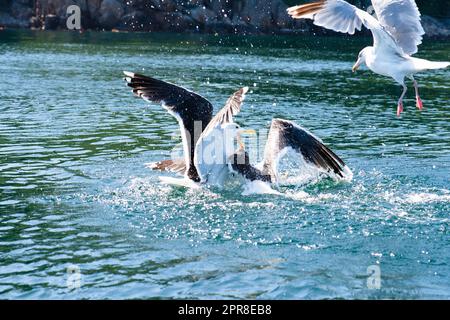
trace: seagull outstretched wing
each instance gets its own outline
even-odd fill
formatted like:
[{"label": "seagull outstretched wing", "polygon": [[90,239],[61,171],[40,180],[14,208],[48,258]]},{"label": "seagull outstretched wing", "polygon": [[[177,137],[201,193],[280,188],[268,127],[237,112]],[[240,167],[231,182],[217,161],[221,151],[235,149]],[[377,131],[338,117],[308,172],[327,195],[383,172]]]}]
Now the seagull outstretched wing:
[{"label": "seagull outstretched wing", "polygon": [[398,45],[403,49],[404,53],[411,55],[417,53],[418,47],[422,42],[423,36],[425,32],[421,24],[421,15],[417,6],[414,0],[372,0],[372,4],[374,8],[380,23],[393,37]]},{"label": "seagull outstretched wing", "polygon": [[338,32],[352,34],[357,30],[361,30],[363,25],[367,28],[371,30],[374,40],[374,50],[393,51],[399,54],[404,54],[391,34],[387,32],[380,22],[368,13],[345,1],[341,0],[323,0],[315,2],[296,6],[288,8],[288,14],[296,19],[311,19],[315,25]]},{"label": "seagull outstretched wing", "polygon": [[324,145],[322,141],[307,130],[290,121],[281,119],[273,119],[266,144],[264,159],[263,171],[271,176],[273,182],[277,182],[278,166],[280,161],[289,148],[295,151],[302,157],[305,162],[318,168],[327,173],[334,174],[341,178],[346,178],[347,174],[351,174],[350,170],[340,158],[332,151],[328,147]]}]

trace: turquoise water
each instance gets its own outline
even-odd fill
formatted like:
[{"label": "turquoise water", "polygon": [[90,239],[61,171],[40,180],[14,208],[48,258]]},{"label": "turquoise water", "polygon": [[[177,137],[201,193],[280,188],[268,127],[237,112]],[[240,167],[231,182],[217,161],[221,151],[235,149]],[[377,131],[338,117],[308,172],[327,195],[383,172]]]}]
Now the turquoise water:
[{"label": "turquoise water", "polygon": [[[396,118],[396,102],[402,90],[390,80],[365,71],[352,74],[351,67],[359,50],[369,43],[370,39],[294,36],[223,38],[219,36],[92,33],[41,33],[2,31],[0,35],[0,240],[0,298],[40,299],[113,298],[250,298],[263,299],[390,298],[401,299],[450,298],[450,248],[449,229],[450,197],[450,127],[449,118],[450,70],[442,70],[418,76],[425,108],[421,114],[415,107],[413,89],[408,93],[403,118]],[[252,88],[237,121],[246,127],[257,129],[267,128],[273,116],[290,119],[310,129],[346,161],[355,176],[351,183],[320,182],[282,187],[284,196],[255,195],[243,196],[240,188],[221,190],[187,190],[160,185],[157,173],[148,170],[143,164],[167,158],[178,143],[177,124],[161,107],[133,98],[122,80],[121,70],[140,72],[184,85],[203,94],[219,109],[231,93],[245,84]],[[420,57],[449,61],[450,42],[426,41],[421,48]],[[381,289],[368,289],[368,268],[379,266],[381,274]],[[67,272],[69,267],[79,270],[76,278]]]}]

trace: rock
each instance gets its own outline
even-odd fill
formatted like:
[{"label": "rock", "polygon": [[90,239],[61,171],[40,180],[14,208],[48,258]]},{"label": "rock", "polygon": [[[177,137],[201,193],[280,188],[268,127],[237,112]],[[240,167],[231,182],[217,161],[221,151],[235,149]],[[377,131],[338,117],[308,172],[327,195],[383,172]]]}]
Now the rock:
[{"label": "rock", "polygon": [[191,30],[195,30],[198,24],[189,16],[180,12],[170,12],[165,14],[164,15],[164,19],[162,25],[162,30],[167,31],[179,32],[183,32]]},{"label": "rock", "polygon": [[41,22],[39,18],[34,16],[30,19],[30,28],[33,30],[37,30],[42,28]]},{"label": "rock", "polygon": [[9,14],[9,13],[0,12],[0,27],[5,28],[5,27],[12,28],[28,28],[31,26],[30,25],[29,21],[25,21],[17,19]]},{"label": "rock", "polygon": [[[182,6],[186,8],[194,8],[200,6],[204,7],[203,6],[205,5],[205,1],[203,0],[178,0],[177,2],[178,6]],[[219,1],[221,0],[218,0]]]},{"label": "rock", "polygon": [[99,12],[102,0],[88,0],[87,3],[87,10],[91,18],[92,19],[99,15]]},{"label": "rock", "polygon": [[286,6],[281,3],[279,3],[275,8],[276,12],[273,12],[274,23],[277,28],[281,29],[285,29],[294,26],[294,22],[295,20],[290,17],[287,13],[287,6]]},{"label": "rock", "polygon": [[206,8],[207,8],[216,13],[216,14],[221,13],[226,13],[226,14],[230,13],[231,9],[232,6],[231,6],[229,1],[227,0],[206,0],[205,3]]},{"label": "rock", "polygon": [[425,36],[428,37],[450,37],[450,27],[449,23],[445,23],[445,21],[440,21],[431,17],[427,16],[422,16],[422,25],[426,33]]},{"label": "rock", "polygon": [[242,20],[256,27],[263,32],[273,32],[278,30],[295,29],[301,26],[307,26],[302,21],[293,19],[286,13],[287,5],[281,0],[269,0],[265,1],[253,0],[244,0],[242,3],[242,7],[238,13]]},{"label": "rock", "polygon": [[212,10],[208,9],[205,7],[196,7],[190,11],[190,17],[198,23],[202,25],[204,25],[209,22],[217,21],[217,16]]},{"label": "rock", "polygon": [[135,12],[140,12],[144,13],[148,10],[152,11],[159,10],[160,10],[162,0],[133,0],[131,1],[126,1],[125,9],[126,13],[127,14]]},{"label": "rock", "polygon": [[49,14],[45,16],[44,29],[47,30],[56,30],[59,26],[60,22],[60,18],[56,15],[53,14]]},{"label": "rock", "polygon": [[[133,31],[166,31],[170,32],[199,31],[218,33],[291,33],[307,32],[321,34],[334,34],[333,32],[313,25],[310,21],[293,19],[287,15],[286,10],[287,6],[284,0],[7,0],[7,5],[0,6],[3,10],[0,14],[0,24],[10,27],[24,28],[41,26],[39,17],[31,18],[35,12],[33,7],[36,1],[41,9],[40,14],[48,15],[47,28],[53,28],[56,23],[56,18],[50,15],[56,15],[59,19],[59,27],[66,28],[67,10],[68,5],[78,5],[81,10],[81,21],[83,28],[119,29]],[[437,19],[427,16],[423,16],[423,25],[428,37],[445,37],[450,38],[450,19]],[[365,0],[363,4],[368,5],[371,1]],[[359,0],[358,5],[363,3]],[[446,16],[444,11],[441,15]]]},{"label": "rock", "polygon": [[244,34],[242,35],[251,34],[258,34],[258,28],[250,24],[243,22],[239,22],[237,23],[233,23],[233,33],[236,34]]},{"label": "rock", "polygon": [[88,8],[86,0],[41,0],[40,2],[45,13],[50,14],[54,14],[62,18],[66,17],[67,12],[67,8],[71,5],[75,5],[79,6],[82,12],[87,12]]},{"label": "rock", "polygon": [[12,16],[18,20],[29,21],[33,14],[33,10],[31,8],[26,6],[27,3],[24,4],[23,1],[16,1],[18,2],[13,2],[10,9],[11,11]]},{"label": "rock", "polygon": [[125,11],[124,7],[120,1],[116,0],[103,0],[100,7],[99,12],[100,16],[98,22],[101,27],[105,29],[111,29],[117,25],[120,21]]},{"label": "rock", "polygon": [[275,24],[274,17],[274,12],[278,13],[278,8],[273,4],[278,1],[270,0],[265,1],[251,0],[246,0],[242,9],[240,15],[244,21],[253,25],[262,31],[267,31],[273,28]]},{"label": "rock", "polygon": [[154,2],[155,9],[157,9],[164,12],[173,12],[177,10],[177,5],[176,1],[172,0],[160,0],[156,2]]},{"label": "rock", "polygon": [[[75,5],[79,7],[81,11],[81,22],[82,26],[87,28],[96,27],[93,23],[91,18],[90,7],[100,0],[89,0],[89,6],[88,4],[88,0],[39,0],[37,3],[39,4],[40,14],[51,15],[56,15],[59,19],[59,28],[66,29],[66,23],[68,16],[67,12],[67,8],[72,5]],[[33,27],[37,24],[33,21]],[[53,26],[53,21],[49,23]],[[30,3],[34,4],[33,0]],[[95,16],[97,19],[98,15]],[[31,12],[34,14],[34,11]]]},{"label": "rock", "polygon": [[157,31],[158,27],[153,25],[151,20],[152,20],[149,16],[140,11],[134,11],[134,12],[124,15],[121,20],[117,28],[120,30],[135,31]]},{"label": "rock", "polygon": [[215,33],[222,34],[220,33],[226,34],[230,34],[235,33],[235,28],[231,22],[230,20],[223,20],[221,21],[214,21],[206,23],[205,27],[205,31],[209,33]]}]

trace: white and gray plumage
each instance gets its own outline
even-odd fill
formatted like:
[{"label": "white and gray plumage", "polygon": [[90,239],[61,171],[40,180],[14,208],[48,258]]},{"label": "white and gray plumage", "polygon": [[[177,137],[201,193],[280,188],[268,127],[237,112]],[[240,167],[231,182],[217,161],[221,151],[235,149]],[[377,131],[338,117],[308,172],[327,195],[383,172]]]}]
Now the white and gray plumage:
[{"label": "white and gray plumage", "polygon": [[135,73],[124,72],[128,86],[132,88],[134,94],[148,101],[161,103],[168,112],[177,119],[180,126],[183,144],[184,159],[166,160],[152,164],[151,168],[160,171],[169,171],[181,173],[187,178],[195,182],[214,184],[220,184],[224,171],[228,171],[226,160],[232,156],[235,151],[234,143],[239,133],[239,126],[233,122],[233,116],[239,113],[241,105],[245,98],[248,87],[240,89],[229,98],[224,107],[213,119],[212,115],[213,107],[211,103],[203,97],[191,91],[173,84]]},{"label": "white and gray plumage", "polygon": [[288,14],[297,19],[312,19],[315,25],[343,33],[354,34],[356,30],[361,30],[363,25],[371,30],[374,41],[373,46],[367,47],[360,52],[358,58],[352,70],[356,71],[361,64],[365,63],[369,69],[378,74],[390,77],[403,86],[403,91],[398,103],[397,112],[399,116],[403,111],[403,99],[407,91],[407,87],[405,83],[405,77],[409,78],[413,81],[415,90],[417,107],[422,110],[424,105],[420,99],[418,85],[414,77],[416,73],[428,70],[445,68],[450,66],[450,62],[434,62],[412,57],[418,51],[418,47],[422,42],[422,38],[425,33],[420,21],[420,13],[414,0],[372,0],[372,4],[376,14],[377,18],[343,0],[323,0],[315,2],[288,8]]}]

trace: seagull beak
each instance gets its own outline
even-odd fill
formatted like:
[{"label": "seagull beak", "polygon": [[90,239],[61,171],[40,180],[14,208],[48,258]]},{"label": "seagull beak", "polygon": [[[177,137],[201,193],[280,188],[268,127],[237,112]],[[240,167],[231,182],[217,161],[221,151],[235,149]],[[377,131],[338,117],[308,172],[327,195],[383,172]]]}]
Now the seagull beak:
[{"label": "seagull beak", "polygon": [[357,71],[360,66],[362,62],[361,58],[360,60],[359,58],[358,60],[352,68],[352,71],[353,73]]}]

